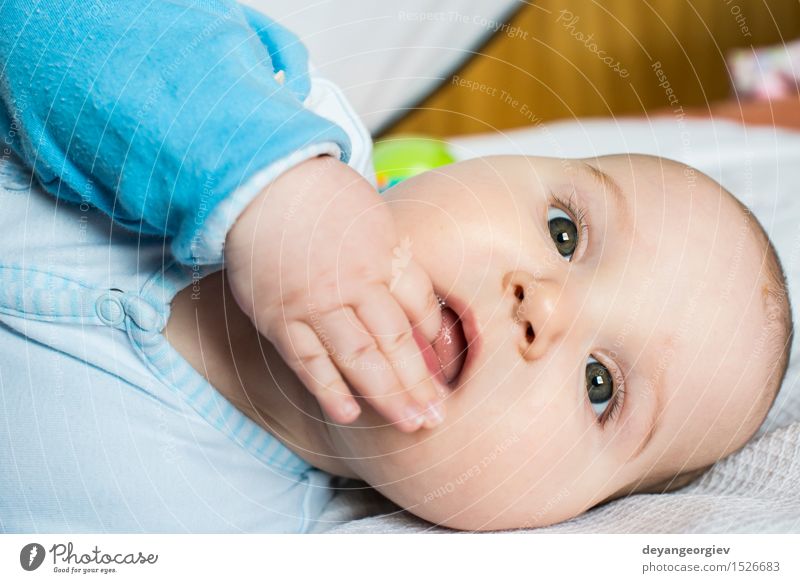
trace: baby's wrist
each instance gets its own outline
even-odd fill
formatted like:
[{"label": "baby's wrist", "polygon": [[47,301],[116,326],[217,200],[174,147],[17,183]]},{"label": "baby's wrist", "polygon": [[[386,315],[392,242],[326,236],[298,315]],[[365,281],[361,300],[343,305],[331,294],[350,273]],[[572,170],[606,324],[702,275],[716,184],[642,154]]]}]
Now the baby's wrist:
[{"label": "baby's wrist", "polygon": [[298,213],[302,213],[313,193],[327,182],[327,177],[340,172],[348,167],[331,155],[320,155],[306,160],[286,170],[263,188],[243,210],[228,232],[225,245],[227,254],[243,245],[251,246],[255,228],[261,233],[280,233],[285,222],[291,219]]}]

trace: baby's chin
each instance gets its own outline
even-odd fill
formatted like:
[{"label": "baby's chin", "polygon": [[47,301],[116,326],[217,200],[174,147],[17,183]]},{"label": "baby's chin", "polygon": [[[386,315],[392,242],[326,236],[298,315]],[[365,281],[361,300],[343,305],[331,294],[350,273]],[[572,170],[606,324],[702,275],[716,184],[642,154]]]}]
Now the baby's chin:
[{"label": "baby's chin", "polygon": [[562,488],[560,493],[543,497],[548,503],[531,505],[524,503],[525,499],[531,496],[530,492],[518,496],[522,503],[518,504],[509,503],[512,498],[504,495],[494,495],[498,488],[490,488],[485,492],[467,497],[462,496],[457,499],[447,497],[457,496],[458,489],[455,485],[456,481],[468,480],[468,470],[454,481],[444,482],[438,488],[426,491],[423,502],[409,505],[399,504],[416,516],[435,525],[462,531],[488,532],[495,531],[542,528],[567,521],[579,516],[597,505],[587,501],[582,501],[570,496],[567,489]]}]

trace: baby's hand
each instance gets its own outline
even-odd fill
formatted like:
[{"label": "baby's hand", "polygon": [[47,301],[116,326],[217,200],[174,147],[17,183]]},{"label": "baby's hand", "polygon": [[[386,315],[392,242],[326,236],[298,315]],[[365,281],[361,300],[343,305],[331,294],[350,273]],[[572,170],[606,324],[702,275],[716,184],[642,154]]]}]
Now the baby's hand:
[{"label": "baby's hand", "polygon": [[360,175],[332,157],[319,157],[302,163],[280,176],[247,207],[227,236],[225,258],[229,284],[238,303],[259,330],[270,341],[335,423],[351,423],[361,412],[347,382],[381,414],[406,432],[437,425],[444,417],[440,397],[413,336],[411,326],[416,324],[426,341],[432,342],[441,329],[441,314],[429,275],[411,258],[410,242],[398,242],[393,218],[377,192]]}]

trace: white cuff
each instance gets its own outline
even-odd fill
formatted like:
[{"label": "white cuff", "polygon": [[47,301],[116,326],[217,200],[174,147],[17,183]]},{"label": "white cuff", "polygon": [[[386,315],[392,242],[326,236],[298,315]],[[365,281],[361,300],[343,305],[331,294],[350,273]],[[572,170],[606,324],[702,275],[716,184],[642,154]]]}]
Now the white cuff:
[{"label": "white cuff", "polygon": [[333,142],[323,142],[298,150],[259,171],[216,206],[207,217],[199,232],[192,239],[190,245],[173,249],[173,253],[179,262],[195,265],[221,265],[223,261],[224,244],[229,231],[239,216],[254,198],[270,183],[289,169],[307,160],[320,155],[330,155],[338,159],[342,156],[339,146]]}]

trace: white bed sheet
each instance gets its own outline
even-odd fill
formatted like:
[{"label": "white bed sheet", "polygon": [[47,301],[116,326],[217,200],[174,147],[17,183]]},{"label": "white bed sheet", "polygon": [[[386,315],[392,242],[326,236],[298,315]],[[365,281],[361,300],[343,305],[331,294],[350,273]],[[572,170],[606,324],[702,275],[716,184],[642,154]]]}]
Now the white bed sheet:
[{"label": "white bed sheet", "polygon": [[442,84],[459,65],[474,56],[474,51],[493,34],[528,35],[527,31],[503,27],[511,14],[522,5],[518,0],[402,0],[398,2],[355,0],[241,0],[246,4],[256,8],[296,33],[307,47],[319,74],[337,84],[342,90],[369,130],[375,134]]},{"label": "white bed sheet", "polygon": [[[732,122],[667,117],[650,119],[578,120],[489,135],[473,136],[451,140],[458,159],[495,154],[516,154],[579,157],[624,152],[653,154],[683,161],[713,177],[751,208],[772,238],[789,280],[789,291],[796,323],[800,288],[800,133],[763,126],[745,126]],[[755,436],[742,450],[718,463],[695,482],[670,494],[639,494],[611,502],[564,523],[523,532],[649,532],[656,533],[735,532],[800,532],[800,408],[800,339],[795,344],[784,384],[769,414]],[[355,489],[340,491],[321,517],[316,532],[350,533],[454,532],[413,517],[358,481],[344,484]]]}]

